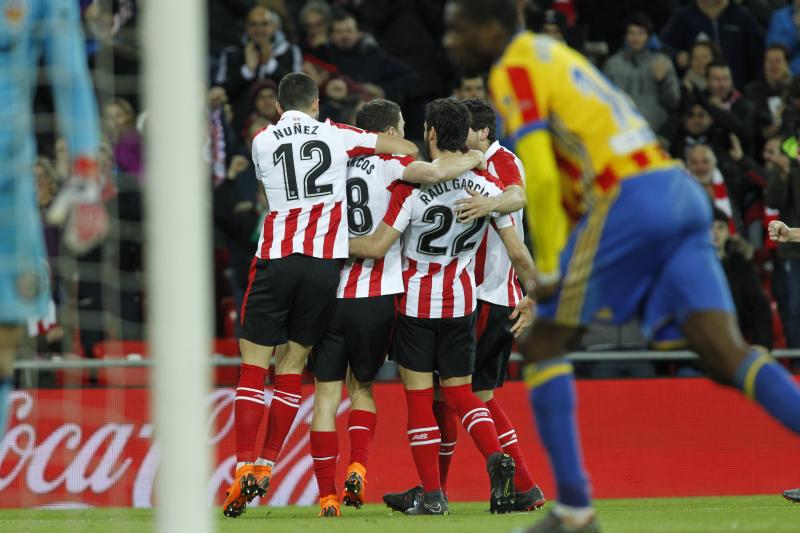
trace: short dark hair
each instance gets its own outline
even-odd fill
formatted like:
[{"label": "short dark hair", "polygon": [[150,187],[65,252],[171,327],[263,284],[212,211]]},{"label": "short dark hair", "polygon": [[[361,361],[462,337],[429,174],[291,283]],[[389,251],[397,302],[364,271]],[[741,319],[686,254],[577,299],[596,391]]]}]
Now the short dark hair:
[{"label": "short dark hair", "polygon": [[462,100],[470,114],[470,128],[475,131],[488,128],[488,140],[493,143],[496,139],[496,117],[494,109],[483,99],[473,98]]},{"label": "short dark hair", "polygon": [[351,13],[345,9],[340,7],[337,7],[332,10],[330,20],[331,20],[331,24],[341,22],[345,20],[352,19],[358,24],[356,17]]},{"label": "short dark hair", "polygon": [[278,101],[283,111],[294,110],[304,110],[309,109],[315,100],[319,98],[319,92],[316,83],[311,77],[304,73],[300,72],[288,74],[281,79],[278,89]]},{"label": "short dark hair", "polygon": [[392,101],[384,99],[375,99],[363,105],[356,115],[355,126],[368,131],[377,132],[384,132],[391,127],[397,128],[400,120],[401,109],[399,105]]},{"label": "short dark hair", "polygon": [[517,0],[450,0],[462,7],[462,15],[468,19],[476,23],[481,24],[491,20],[495,20],[510,31],[516,31],[519,21],[519,14],[517,4]]},{"label": "short dark hair", "polygon": [[626,18],[624,26],[626,29],[632,25],[644,28],[648,35],[652,35],[654,30],[654,25],[649,15],[643,11],[635,11]]},{"label": "short dark hair", "polygon": [[468,109],[462,102],[448,98],[441,98],[428,103],[425,109],[425,122],[427,128],[434,128],[437,139],[436,145],[440,150],[453,151],[460,151],[465,147],[469,126],[470,117]]},{"label": "short dark hair", "polygon": [[726,61],[719,59],[715,59],[717,60],[713,60],[707,65],[705,74],[707,79],[709,75],[712,68],[724,68],[730,70],[730,66]]},{"label": "short dark hair", "polygon": [[774,43],[765,48],[765,57],[768,52],[774,50],[780,51],[783,55],[786,62],[789,63],[790,59],[790,53],[788,49],[785,45],[778,43]]}]

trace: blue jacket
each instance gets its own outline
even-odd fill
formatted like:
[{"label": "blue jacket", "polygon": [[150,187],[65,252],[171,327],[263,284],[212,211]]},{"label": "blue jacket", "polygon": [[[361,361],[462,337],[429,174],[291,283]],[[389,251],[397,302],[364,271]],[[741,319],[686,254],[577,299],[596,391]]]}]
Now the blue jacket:
[{"label": "blue jacket", "polygon": [[793,21],[795,10],[794,6],[791,5],[777,10],[772,14],[767,32],[766,41],[767,46],[774,44],[780,44],[785,46],[789,50],[790,56],[790,67],[793,75],[800,75],[800,40],[797,29]]},{"label": "blue jacket", "polygon": [[734,82],[737,87],[744,87],[746,82],[759,78],[764,47],[763,33],[756,20],[750,13],[731,3],[716,20],[711,20],[693,4],[677,10],[662,32],[662,40],[669,46],[678,51],[689,51],[694,41],[706,39],[718,44],[731,68]]}]

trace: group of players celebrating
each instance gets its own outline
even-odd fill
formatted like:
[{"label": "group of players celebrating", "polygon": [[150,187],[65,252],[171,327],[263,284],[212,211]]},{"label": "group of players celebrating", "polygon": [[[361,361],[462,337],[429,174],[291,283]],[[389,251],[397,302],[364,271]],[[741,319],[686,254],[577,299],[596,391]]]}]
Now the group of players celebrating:
[{"label": "group of players celebrating", "polygon": [[[522,332],[516,342],[526,362],[524,373],[533,413],[556,480],[557,498],[548,515],[527,532],[599,532],[578,437],[573,369],[565,354],[589,322],[623,323],[638,317],[646,336],[655,340],[686,339],[713,379],[740,390],[790,430],[800,434],[800,387],[770,355],[748,346],[739,332],[729,288],[711,244],[711,209],[704,191],[666,154],[637,108],[579,53],[548,38],[520,30],[520,16],[516,0],[448,0],[444,46],[465,74],[489,72],[489,86],[503,132],[494,132],[493,110],[481,101],[436,100],[426,107],[425,140],[434,163],[412,160],[418,149],[402,138],[403,121],[395,105],[383,100],[368,104],[358,115],[356,127],[317,122],[318,92],[312,80],[301,74],[288,75],[279,86],[280,121],[257,135],[252,154],[270,203],[242,311],[242,364],[235,405],[238,464],[223,510],[227,516],[239,516],[250,499],[268,491],[270,476],[301,399],[300,377],[312,348],[316,393],[310,440],[324,517],[341,513],[334,478],[338,453],[334,421],[345,377],[353,406],[349,416],[351,454],[342,501],[359,507],[364,501],[368,452],[377,416],[370,386],[387,350],[399,366],[408,404],[408,439],[422,487],[383,497],[389,506],[411,514],[446,514],[445,482],[459,419],[486,459],[492,512],[535,508],[545,499],[528,474],[514,430],[491,393],[502,381],[512,332]],[[255,453],[255,435],[264,412],[264,379],[272,353],[276,356],[274,391],[263,450]],[[537,270],[520,240],[521,210],[526,199]],[[792,238],[790,229],[776,226],[774,238]],[[520,160],[495,142],[502,134]]]},{"label": "group of players celebrating", "polygon": [[[503,382],[514,334],[532,322],[532,304],[519,286],[533,283],[533,261],[522,240],[522,210],[526,202],[521,162],[495,139],[496,113],[484,100],[435,100],[426,106],[425,141],[433,163],[414,160],[418,147],[403,138],[404,121],[398,104],[374,99],[358,112],[355,127],[316,120],[319,104],[316,84],[305,74],[291,74],[280,82],[278,100],[282,119],[256,136],[252,153],[270,205],[252,267],[242,311],[242,367],[235,400],[237,468],[222,511],[231,518],[242,514],[248,501],[267,492],[272,471],[301,399],[300,378],[309,357],[316,384],[310,442],[320,497],[320,516],[340,516],[340,499],[335,477],[339,449],[335,421],[345,381],[352,406],[347,420],[351,449],[341,502],[358,508],[364,503],[369,452],[377,421],[372,385],[387,354],[397,362],[408,400],[408,441],[422,484],[408,491],[383,497],[389,507],[410,514],[447,514],[446,481],[460,421],[487,461],[491,512],[537,509],[544,504],[544,495],[529,475],[514,428],[491,392]],[[264,412],[264,378],[272,354],[276,354],[274,388],[265,441],[260,454],[254,450],[256,433]]]}]

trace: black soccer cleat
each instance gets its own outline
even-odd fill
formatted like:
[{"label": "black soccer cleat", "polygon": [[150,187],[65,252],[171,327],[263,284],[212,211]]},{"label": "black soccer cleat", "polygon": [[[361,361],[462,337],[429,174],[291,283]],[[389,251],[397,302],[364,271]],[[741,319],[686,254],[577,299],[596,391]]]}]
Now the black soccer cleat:
[{"label": "black soccer cleat", "polygon": [[511,533],[599,533],[601,530],[599,524],[593,515],[586,523],[579,525],[568,524],[561,518],[556,515],[551,511],[544,519],[527,529],[515,529]]},{"label": "black soccer cleat", "polygon": [[515,501],[512,509],[516,512],[521,512],[534,511],[544,506],[546,499],[538,485],[534,485],[530,490],[523,492],[515,492]]},{"label": "black soccer cleat", "polygon": [[383,500],[388,507],[395,511],[404,512],[414,507],[420,500],[421,502],[424,492],[422,486],[416,486],[404,492],[398,493],[387,493],[383,495]]},{"label": "black soccer cleat", "polygon": [[437,515],[441,516],[449,514],[448,503],[441,490],[437,490],[425,494],[418,500],[414,506],[406,510],[404,514],[411,515]]},{"label": "black soccer cleat", "polygon": [[794,503],[800,503],[800,488],[796,488],[798,489],[794,489],[783,491],[782,495],[785,499]]},{"label": "black soccer cleat", "polygon": [[508,513],[513,511],[515,500],[514,482],[515,466],[513,459],[510,455],[498,452],[491,455],[487,461],[487,471],[489,475],[491,485],[490,500],[490,512],[494,514],[499,513]]}]

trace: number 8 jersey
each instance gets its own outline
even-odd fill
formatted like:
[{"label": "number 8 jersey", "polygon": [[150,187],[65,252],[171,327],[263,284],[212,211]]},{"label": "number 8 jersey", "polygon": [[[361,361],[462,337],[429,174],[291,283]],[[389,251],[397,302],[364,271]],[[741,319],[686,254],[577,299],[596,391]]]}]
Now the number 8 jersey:
[{"label": "number 8 jersey", "polygon": [[455,210],[457,200],[469,197],[466,189],[472,189],[485,196],[495,196],[502,193],[503,183],[489,172],[472,170],[451,180],[434,185],[426,185],[416,188],[404,183],[398,183],[393,186],[391,201],[383,222],[403,233],[403,279],[406,291],[401,298],[399,310],[402,315],[420,318],[452,318],[466,316],[472,313],[476,307],[474,261],[478,246],[488,229],[487,220],[497,228],[514,226],[511,216],[496,214],[464,224],[457,222]]},{"label": "number 8 jersey", "polygon": [[[350,237],[369,235],[376,230],[388,208],[392,194],[390,187],[395,181],[401,180],[406,166],[413,162],[414,158],[406,156],[376,155],[349,159],[347,173],[347,217]],[[376,260],[368,259],[359,259],[352,264],[344,267],[337,294],[338,298],[353,298],[372,297],[402,293],[404,289],[402,275],[401,243],[397,241],[390,248],[384,257]]]},{"label": "number 8 jersey", "polygon": [[264,129],[254,138],[252,152],[257,174],[265,189],[270,211],[265,218],[255,256],[262,259],[275,259],[297,254],[326,259],[348,258],[348,232],[345,217],[346,202],[345,183],[347,159],[351,157],[373,154],[378,135],[348,126],[329,122],[322,123],[300,111],[286,111],[278,122]]}]

